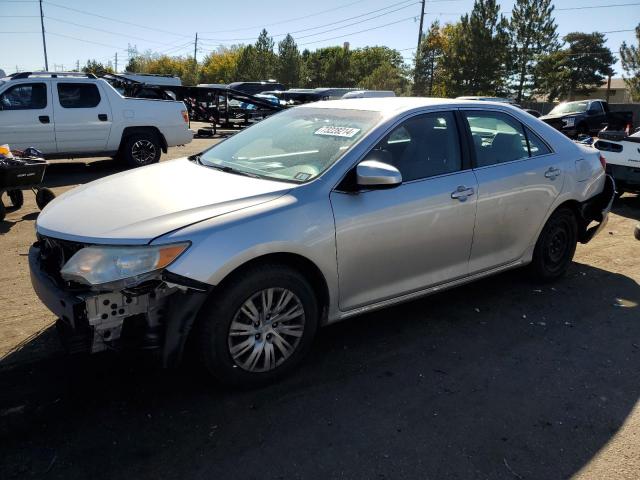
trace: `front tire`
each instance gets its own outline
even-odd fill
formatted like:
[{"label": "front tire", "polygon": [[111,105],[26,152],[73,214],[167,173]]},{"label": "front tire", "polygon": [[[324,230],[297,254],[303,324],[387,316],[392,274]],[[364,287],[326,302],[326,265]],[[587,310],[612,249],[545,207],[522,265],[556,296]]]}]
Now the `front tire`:
[{"label": "front tire", "polygon": [[12,205],[15,209],[19,209],[23,206],[24,202],[24,196],[22,190],[11,190],[7,192],[7,194],[11,201]]},{"label": "front tire", "polygon": [[138,167],[152,164],[159,161],[161,154],[161,145],[157,135],[150,133],[136,133],[126,138],[122,148],[122,156],[125,162],[131,167]]},{"label": "front tire", "polygon": [[318,319],[318,304],[314,291],[305,277],[295,270],[281,265],[266,265],[245,271],[228,282],[205,306],[199,315],[197,331],[200,357],[211,374],[224,383],[239,387],[254,387],[273,382],[290,372],[303,358],[310,348],[317,329]]},{"label": "front tire", "polygon": [[530,268],[535,278],[542,281],[552,281],[564,275],[572,260],[576,250],[578,226],[575,214],[571,209],[563,207],[555,211],[547,221],[536,243]]}]

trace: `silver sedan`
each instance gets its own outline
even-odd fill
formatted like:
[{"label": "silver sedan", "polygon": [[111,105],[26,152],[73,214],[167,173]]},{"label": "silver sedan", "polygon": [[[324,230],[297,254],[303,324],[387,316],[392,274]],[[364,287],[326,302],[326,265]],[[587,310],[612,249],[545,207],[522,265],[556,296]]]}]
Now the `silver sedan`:
[{"label": "silver sedan", "polygon": [[577,145],[549,126],[522,111],[501,103],[419,98],[376,98],[333,101],[302,106],[279,113],[195,156],[117,174],[70,191],[48,205],[37,220],[37,240],[30,252],[32,283],[41,300],[60,318],[57,325],[69,350],[97,352],[133,346],[156,352],[166,367],[179,361],[188,339],[214,376],[233,385],[257,385],[277,379],[297,365],[308,351],[318,327],[365,312],[406,301],[527,264],[531,273],[542,280],[553,280],[568,270],[578,242],[588,242],[604,224],[614,195],[614,184],[604,171],[604,160],[596,149]]}]

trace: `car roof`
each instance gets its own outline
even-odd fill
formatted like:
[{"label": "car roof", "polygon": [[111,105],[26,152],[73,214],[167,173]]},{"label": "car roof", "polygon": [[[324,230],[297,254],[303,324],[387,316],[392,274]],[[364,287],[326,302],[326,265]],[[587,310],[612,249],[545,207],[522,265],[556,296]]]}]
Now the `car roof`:
[{"label": "car roof", "polygon": [[460,107],[480,107],[485,108],[489,106],[495,106],[508,109],[510,105],[504,102],[496,102],[456,99],[421,97],[368,97],[370,98],[342,99],[303,105],[297,108],[325,108],[373,111],[390,114],[393,114],[418,108],[439,106]]}]

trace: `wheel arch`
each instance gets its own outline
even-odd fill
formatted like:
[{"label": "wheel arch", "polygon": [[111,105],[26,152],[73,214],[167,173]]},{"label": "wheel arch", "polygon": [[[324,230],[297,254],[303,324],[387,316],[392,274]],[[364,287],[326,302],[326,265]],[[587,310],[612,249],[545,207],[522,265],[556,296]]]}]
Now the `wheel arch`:
[{"label": "wheel arch", "polygon": [[126,140],[133,135],[143,133],[148,134],[150,133],[156,136],[160,141],[161,146],[163,153],[167,153],[168,145],[166,139],[162,133],[157,127],[153,126],[131,126],[125,128],[122,133],[120,144],[118,150],[121,150]]},{"label": "wheel arch", "polygon": [[318,303],[320,310],[318,313],[323,324],[328,311],[330,300],[329,286],[324,275],[318,266],[312,261],[306,257],[297,253],[285,252],[277,252],[275,253],[269,253],[256,257],[237,266],[227,274],[213,290],[213,294],[227,283],[247,270],[259,267],[265,265],[279,265],[288,267],[303,275],[310,283],[318,299]]}]

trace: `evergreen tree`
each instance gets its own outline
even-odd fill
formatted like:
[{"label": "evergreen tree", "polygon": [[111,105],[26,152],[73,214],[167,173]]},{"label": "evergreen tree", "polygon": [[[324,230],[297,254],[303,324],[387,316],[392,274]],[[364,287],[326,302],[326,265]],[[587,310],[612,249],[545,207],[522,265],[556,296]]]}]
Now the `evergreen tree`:
[{"label": "evergreen tree", "polygon": [[568,83],[564,92],[571,101],[575,94],[587,94],[593,91],[602,84],[606,77],[614,73],[612,66],[616,61],[610,49],[606,47],[605,35],[597,32],[590,34],[577,32],[566,35],[564,39],[568,44],[564,66],[568,71]]},{"label": "evergreen tree", "polygon": [[296,43],[291,35],[289,33],[278,45],[278,53],[277,80],[290,88],[298,87],[301,82],[301,57]]},{"label": "evergreen tree", "polygon": [[543,54],[548,54],[558,49],[559,47],[555,21],[552,15],[554,8],[550,0],[517,0],[512,12],[512,16],[509,25],[510,44],[509,57],[513,77],[513,88],[517,102],[521,102],[526,92],[531,89],[534,80],[532,76],[537,58]]},{"label": "evergreen tree", "polygon": [[254,81],[261,80],[265,77],[261,77],[257,67],[258,66],[256,48],[252,45],[247,45],[241,49],[237,59],[236,76],[236,81]]},{"label": "evergreen tree", "polygon": [[274,41],[272,37],[269,37],[267,30],[263,29],[259,35],[255,45],[255,52],[257,80],[268,80],[274,78],[276,71],[276,56],[274,52]]},{"label": "evergreen tree", "polygon": [[590,93],[603,83],[606,77],[614,73],[612,66],[616,60],[611,51],[605,44],[605,38],[603,34],[596,32],[590,34],[577,32],[567,34],[563,39],[567,45],[563,50],[542,57],[535,71],[537,82],[538,92],[548,94],[550,101],[559,98],[573,100],[576,94],[586,95]]},{"label": "evergreen tree", "polygon": [[465,46],[464,53],[460,59],[465,79],[464,83],[466,92],[471,95],[503,95],[505,90],[506,68],[508,47],[507,20],[499,13],[500,9],[495,0],[475,0],[473,9],[470,15],[464,15],[461,20],[464,36]]},{"label": "evergreen tree", "polygon": [[620,48],[620,53],[622,66],[625,73],[625,82],[630,88],[633,101],[640,102],[640,23],[635,29],[638,46],[633,45],[629,46],[624,41]]}]

